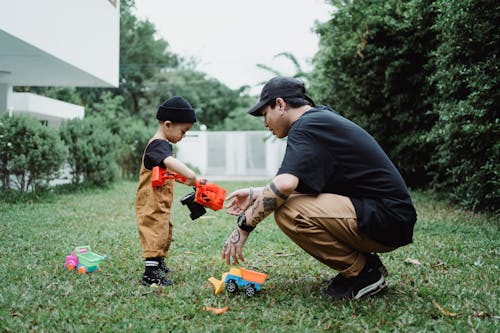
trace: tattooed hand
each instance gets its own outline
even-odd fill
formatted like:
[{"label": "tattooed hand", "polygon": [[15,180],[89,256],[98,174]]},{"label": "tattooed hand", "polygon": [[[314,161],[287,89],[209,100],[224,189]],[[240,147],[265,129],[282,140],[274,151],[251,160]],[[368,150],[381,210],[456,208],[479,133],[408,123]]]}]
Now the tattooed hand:
[{"label": "tattooed hand", "polygon": [[242,214],[252,203],[253,198],[252,197],[253,191],[250,187],[245,189],[241,189],[233,192],[227,196],[226,200],[232,199],[226,206],[228,214],[237,216]]},{"label": "tattooed hand", "polygon": [[226,260],[226,265],[231,265],[231,258],[235,264],[239,264],[241,259],[241,263],[245,261],[243,254],[243,246],[246,241],[248,237],[249,233],[240,229],[237,226],[232,232],[230,236],[226,241],[223,248],[222,253],[222,258]]}]

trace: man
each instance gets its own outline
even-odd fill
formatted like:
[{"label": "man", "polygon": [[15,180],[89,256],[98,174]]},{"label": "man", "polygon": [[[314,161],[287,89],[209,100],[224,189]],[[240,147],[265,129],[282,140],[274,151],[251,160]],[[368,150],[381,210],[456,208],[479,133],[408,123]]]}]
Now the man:
[{"label": "man", "polygon": [[228,214],[238,215],[237,226],[224,244],[222,256],[229,265],[233,259],[236,264],[244,260],[242,249],[249,235],[259,222],[273,212],[277,224],[288,237],[308,253],[329,267],[340,272],[331,281],[325,290],[326,294],[338,299],[355,299],[378,293],[386,286],[385,278],[387,271],[375,252],[387,252],[412,242],[413,228],[416,221],[416,213],[407,188],[399,172],[375,140],[363,129],[326,106],[316,106],[311,98],[306,95],[304,84],[295,78],[274,77],[263,87],[259,102],[248,111],[252,116],[264,116],[264,126],[279,138],[288,137],[285,155],[277,174],[268,185],[262,188],[251,188],[237,190],[228,196]]}]

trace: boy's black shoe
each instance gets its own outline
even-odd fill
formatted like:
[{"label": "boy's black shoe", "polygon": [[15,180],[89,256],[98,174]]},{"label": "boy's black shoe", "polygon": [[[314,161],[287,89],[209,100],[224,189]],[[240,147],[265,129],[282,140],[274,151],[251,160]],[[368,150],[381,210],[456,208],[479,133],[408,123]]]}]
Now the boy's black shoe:
[{"label": "boy's black shoe", "polygon": [[162,285],[165,286],[172,285],[175,283],[172,281],[167,279],[164,272],[159,268],[154,269],[154,270],[146,268],[142,281],[142,285],[146,286],[150,286],[154,284],[158,285],[158,286]]},{"label": "boy's black shoe", "polygon": [[154,284],[158,285],[158,286],[162,285],[166,286],[174,284],[174,282],[166,278],[165,273],[166,275],[165,269],[168,273],[169,269],[164,263],[163,260],[158,258],[147,258],[145,262],[146,267],[145,270],[142,281],[142,284],[146,286],[150,286]]},{"label": "boy's black shoe", "polygon": [[364,296],[368,296],[376,294],[386,287],[386,283],[384,278],[383,271],[388,272],[382,264],[379,258],[375,255],[376,257],[367,258],[365,266],[361,272],[355,278],[347,278],[340,272],[330,283],[325,292],[326,294],[335,298],[345,300],[354,299],[358,299]]},{"label": "boy's black shoe", "polygon": [[159,264],[159,268],[166,274],[170,273],[171,271],[165,263],[163,259],[160,259]]}]

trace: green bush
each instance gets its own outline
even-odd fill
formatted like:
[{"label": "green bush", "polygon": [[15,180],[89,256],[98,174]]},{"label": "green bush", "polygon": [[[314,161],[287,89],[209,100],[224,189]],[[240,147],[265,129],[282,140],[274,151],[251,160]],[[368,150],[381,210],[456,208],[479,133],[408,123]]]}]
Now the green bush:
[{"label": "green bush", "polygon": [[6,114],[0,118],[0,174],[3,189],[15,188],[21,191],[36,190],[41,187],[45,186],[47,182],[57,177],[59,171],[66,157],[67,153],[66,149],[55,130],[43,125],[37,119],[23,115],[10,116]]},{"label": "green bush", "polygon": [[500,45],[499,7],[498,1],[492,0],[481,1],[469,0],[449,1],[441,0],[436,2],[439,13],[436,22],[439,44],[434,57],[436,71],[431,79],[437,90],[433,100],[434,104],[433,113],[440,118],[426,139],[438,148],[430,163],[434,171],[434,184],[436,188],[464,207],[476,210],[500,211],[500,120],[498,115],[500,96],[500,78],[498,52]]},{"label": "green bush", "polygon": [[432,93],[431,88],[427,83],[427,76],[434,70],[428,66],[430,51],[434,48],[435,38],[432,28],[434,15],[431,1],[425,0],[408,2],[399,0],[379,1],[360,0],[352,2],[334,1],[338,9],[329,21],[317,27],[320,38],[320,50],[314,60],[315,68],[312,74],[311,92],[318,103],[330,105],[338,112],[357,123],[374,136],[401,171],[406,181],[412,186],[421,186],[426,184],[429,180],[425,169],[432,152],[432,147],[420,138],[431,128],[436,116],[426,114],[430,106],[427,96]]},{"label": "green bush", "polygon": [[119,169],[116,160],[118,145],[118,138],[106,127],[106,123],[98,117],[89,117],[82,120],[76,119],[66,121],[61,125],[60,132],[61,137],[68,147],[69,153],[68,163],[72,169],[72,182],[76,184],[80,183],[84,180],[94,185],[103,186],[115,181],[119,176]]},{"label": "green bush", "polygon": [[118,134],[120,138],[120,146],[118,150],[118,155],[117,157],[118,163],[122,171],[122,177],[130,179],[134,179],[138,177],[142,159],[142,156],[147,143],[152,136],[156,128],[148,128],[143,122],[130,119],[124,121]]},{"label": "green bush", "polygon": [[401,171],[409,186],[430,186],[467,209],[500,212],[500,120],[498,116],[500,94],[498,57],[500,28],[498,21],[499,6],[497,1],[449,0],[380,1],[362,0],[353,2],[331,1],[337,8],[330,21],[318,26],[320,49],[314,60],[316,66],[311,77],[311,92],[318,102],[328,104],[365,128],[378,140]]}]

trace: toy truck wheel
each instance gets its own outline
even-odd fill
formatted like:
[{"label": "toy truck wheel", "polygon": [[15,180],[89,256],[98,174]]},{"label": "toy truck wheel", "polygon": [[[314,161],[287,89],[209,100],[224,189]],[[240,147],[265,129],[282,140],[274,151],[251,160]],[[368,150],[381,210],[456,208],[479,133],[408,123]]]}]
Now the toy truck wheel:
[{"label": "toy truck wheel", "polygon": [[78,274],[86,274],[87,272],[87,271],[86,267],[82,266],[83,267],[79,267],[77,271]]},{"label": "toy truck wheel", "polygon": [[250,297],[254,296],[256,291],[253,285],[247,285],[245,288],[245,294],[249,297]]},{"label": "toy truck wheel", "polygon": [[76,268],[74,264],[70,263],[69,262],[66,266],[69,271],[72,271],[76,269],[74,268]]},{"label": "toy truck wheel", "polygon": [[234,280],[229,280],[226,284],[226,290],[231,293],[232,293],[236,292],[237,288],[237,285]]}]

